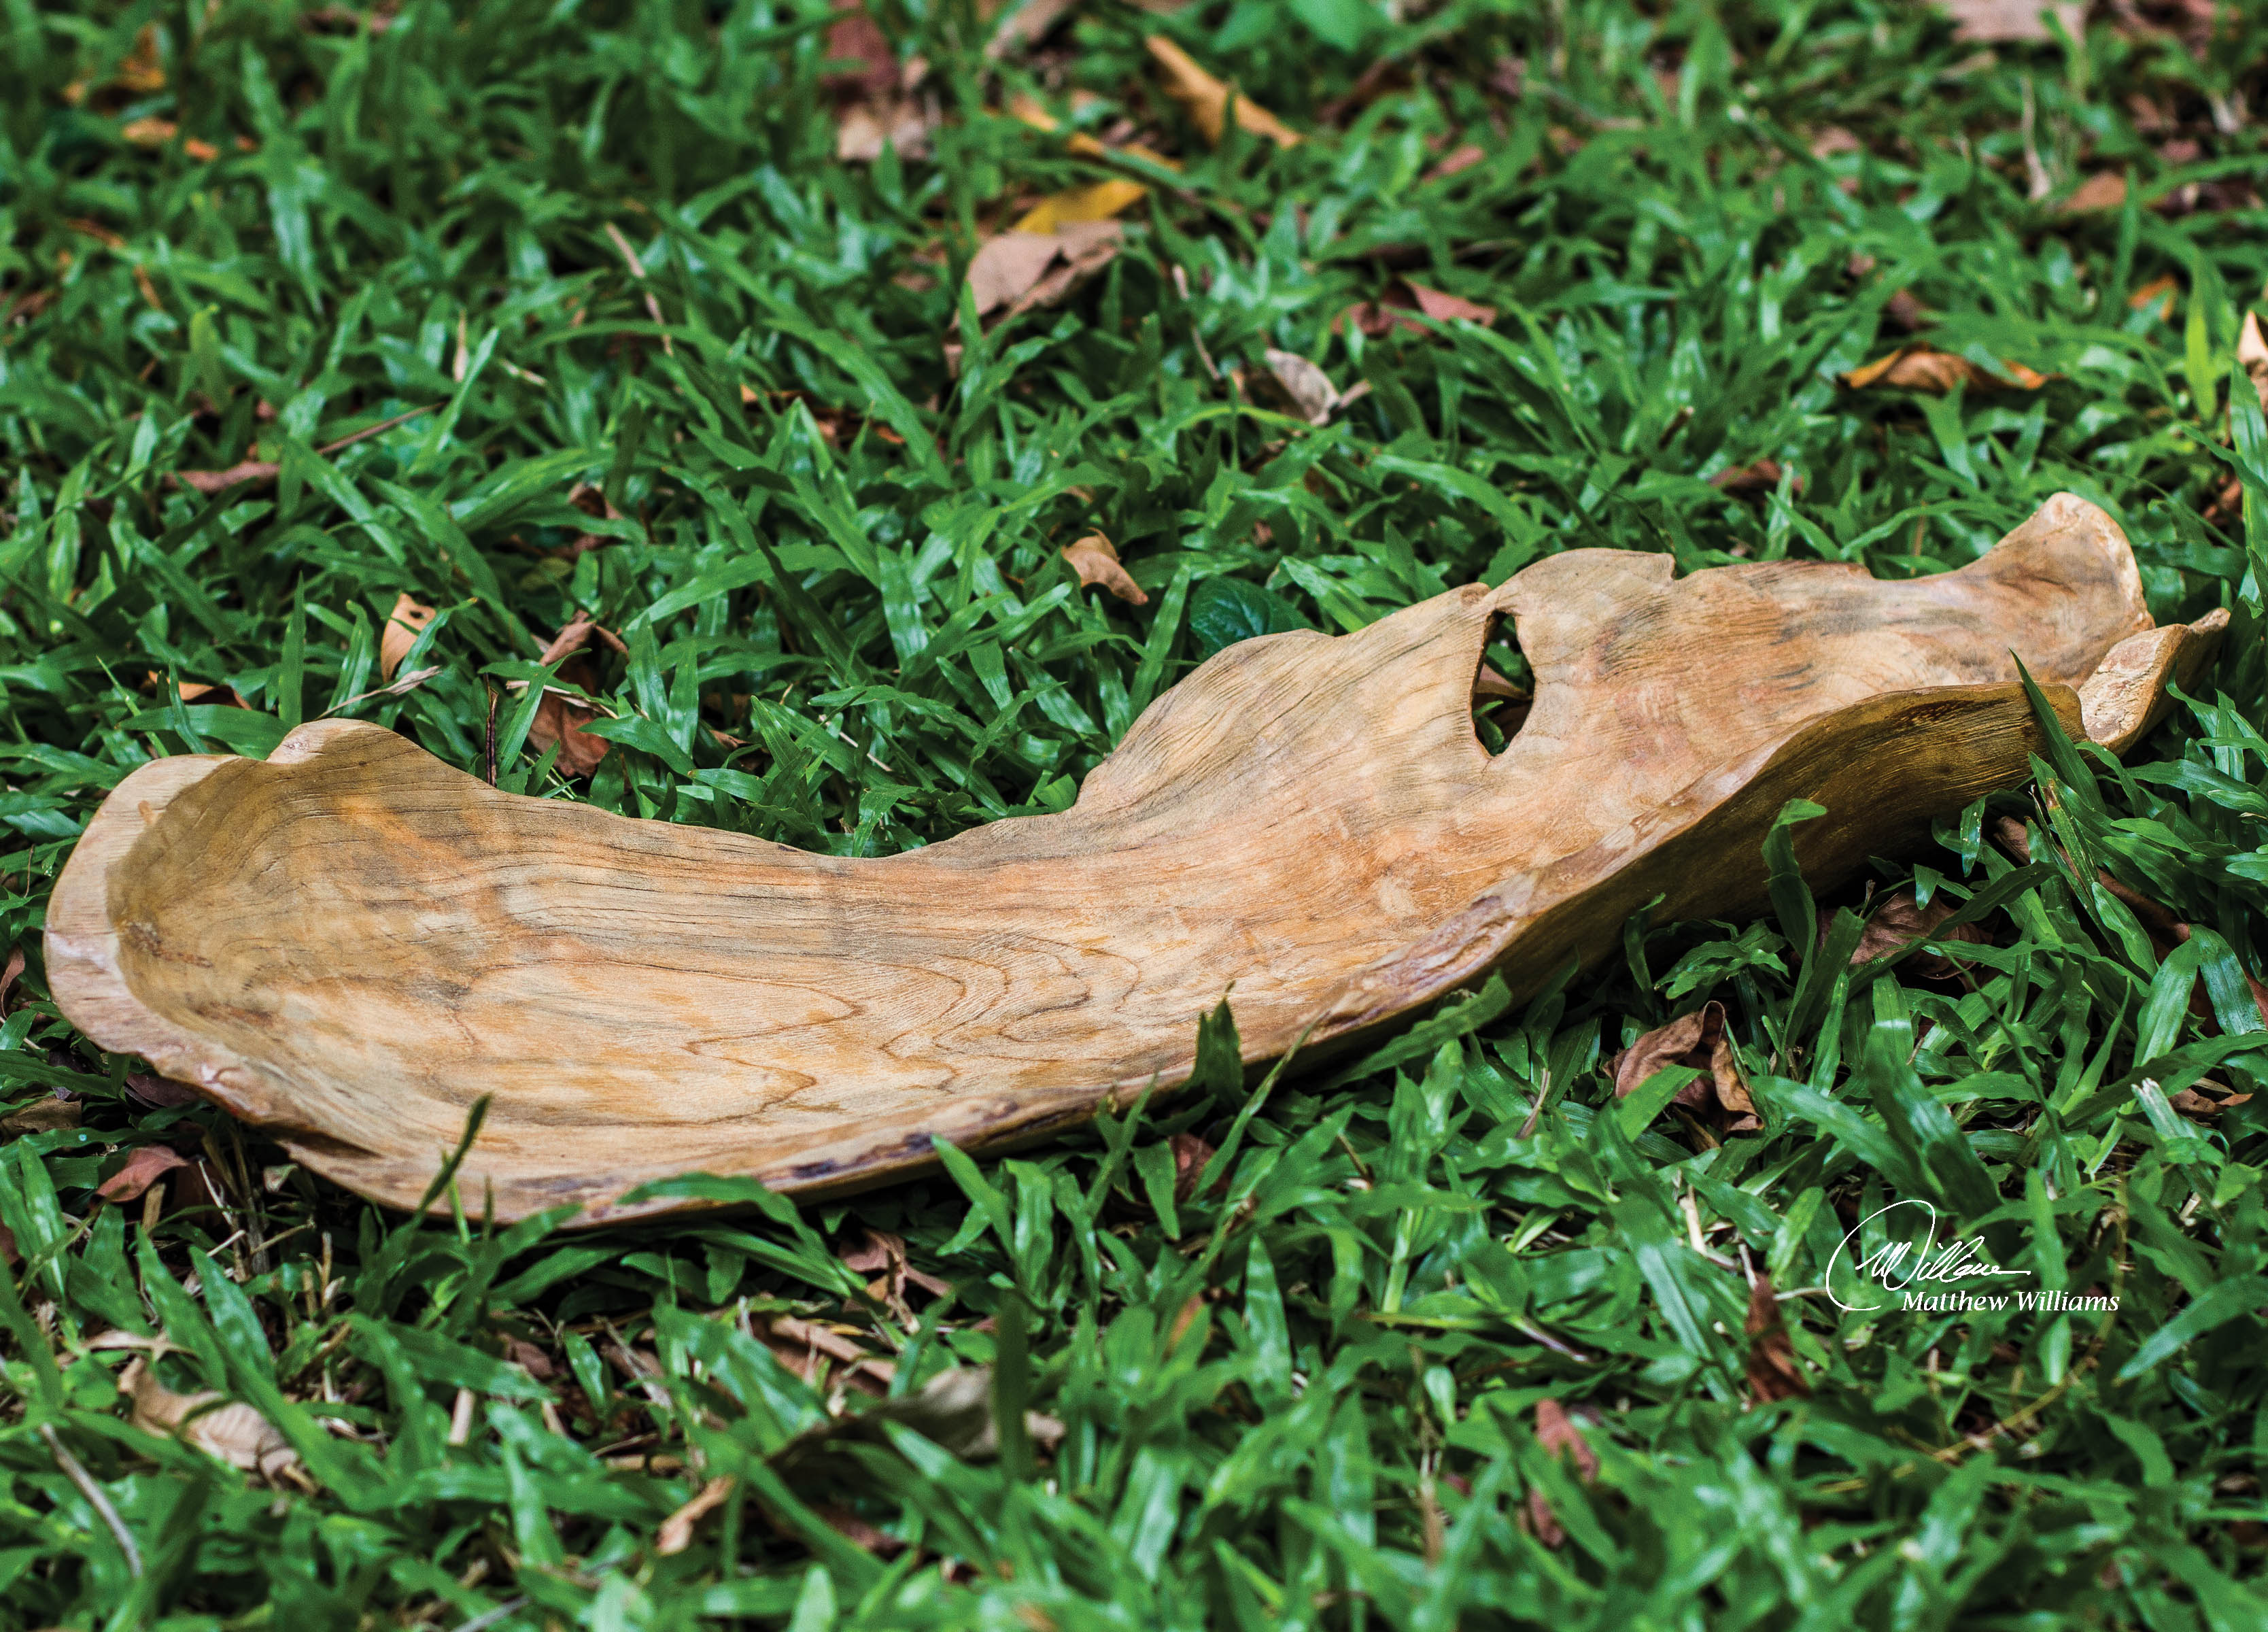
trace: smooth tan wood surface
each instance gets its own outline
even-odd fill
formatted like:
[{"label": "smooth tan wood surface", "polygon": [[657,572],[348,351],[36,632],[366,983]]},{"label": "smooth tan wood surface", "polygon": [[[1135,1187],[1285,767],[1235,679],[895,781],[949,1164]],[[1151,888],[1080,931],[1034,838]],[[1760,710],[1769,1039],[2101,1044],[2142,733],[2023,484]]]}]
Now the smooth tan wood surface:
[{"label": "smooth tan wood surface", "polygon": [[[1579,550],[1410,607],[1351,635],[1278,634],[1228,647],[1157,700],[1062,815],[1006,820],[895,858],[836,860],[737,835],[498,793],[383,728],[342,720],[299,727],[269,758],[177,757],[133,772],[101,807],[55,889],[46,942],[52,991],[75,1023],[272,1133],[306,1164],[385,1204],[414,1206],[482,1095],[493,1104],[460,1181],[468,1209],[490,1185],[504,1219],[573,1200],[587,1222],[694,1204],[608,1205],[640,1182],[705,1170],[807,1193],[851,1189],[933,1161],[933,1135],[974,1148],[1031,1140],[1188,1074],[1197,1020],[1228,988],[1248,1060],[1278,1056],[1305,1031],[1320,1054],[1500,967],[1516,990],[1615,946],[1626,914],[1661,893],[1657,919],[1734,912],[1761,898],[1760,838],[1787,798],[1811,797],[1831,813],[1797,830],[1797,853],[1819,884],[1918,839],[1932,817],[2024,777],[2039,741],[2011,655],[2021,657],[2069,728],[2123,747],[2161,705],[2165,681],[2207,653],[2219,624],[2153,630],[2130,550],[2107,515],[2064,494],[1970,567],[1903,584],[1874,580],[1860,567],[1772,562],[1674,576],[1666,556]],[[1536,676],[1533,710],[1500,756],[1476,738],[1471,698],[1484,644],[1506,614]]]}]

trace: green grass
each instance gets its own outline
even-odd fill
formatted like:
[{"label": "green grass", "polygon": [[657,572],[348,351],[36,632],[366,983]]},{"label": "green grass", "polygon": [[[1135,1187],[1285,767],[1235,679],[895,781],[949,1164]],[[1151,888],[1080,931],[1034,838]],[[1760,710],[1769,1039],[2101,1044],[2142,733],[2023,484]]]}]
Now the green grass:
[{"label": "green grass", "polygon": [[[2193,1119],[2174,1095],[2268,1077],[2245,975],[2264,949],[2268,439],[2234,348],[2268,270],[2259,178],[2268,24],[2235,5],[2201,51],[2111,28],[1982,58],[1924,8],[1871,0],[1408,5],[1402,23],[1361,0],[1219,0],[1162,18],[1097,0],[1039,52],[989,63],[969,6],[887,0],[880,14],[946,113],[927,159],[836,163],[820,5],[413,0],[375,34],[268,0],[9,6],[0,25],[0,810],[4,933],[29,960],[0,1033],[7,1111],[67,1120],[1,1144],[0,1628],[906,1626],[1680,1628],[2257,1628],[2264,1624],[2268,1099]],[[2124,771],[2074,751],[1942,827],[1939,849],[1752,924],[1631,925],[1621,956],[1550,993],[1452,1008],[1343,1082],[1292,1075],[1250,1097],[1228,1076],[1066,1142],[798,1213],[760,1197],[734,1221],[574,1237],[383,1216],[200,1105],[152,1110],[47,1001],[37,931],[54,874],[104,791],[151,755],[268,745],[328,709],[379,720],[476,772],[494,727],[506,786],[847,853],[884,853],[1013,813],[1058,809],[1145,705],[1219,643],[1288,618],[1333,630],[1572,545],[1673,551],[1683,570],[1773,557],[1854,560],[1887,577],[1958,565],[2058,490],[2103,504],[2132,537],[2160,619],[2235,612],[2220,667]],[[2116,1293],[2116,1313],[1861,1314],[1807,1295],[1780,1303],[1807,1396],[1752,1401],[1748,1272],[1815,1289],[1845,1229],[1894,1198],[1931,1200],[2028,1286]],[[1178,155],[1107,270],[1068,301],[985,331],[955,304],[961,268],[1017,203],[1108,173],[998,109],[1019,89]],[[1719,1000],[1764,1125],[1721,1142],[1691,1122],[1615,1113],[1603,1064],[1628,1038]],[[166,1385],[221,1391],[267,1416],[298,1458],[271,1481],[129,1425],[121,1341],[164,1333]],[[587,782],[530,752],[514,680],[578,606],[629,639],[585,674],[618,744]],[[1842,968],[1868,886],[1991,905],[1964,978]],[[1141,35],[1160,28],[1312,138],[1208,151],[1152,80]],[[1899,291],[1936,315],[1932,344],[2057,376],[2036,393],[1849,391],[1835,377],[1904,342]],[[1228,371],[1279,346],[1370,392],[1324,430],[1246,401],[1198,357]],[[1497,308],[1496,322],[1368,340],[1331,321],[1399,274]],[[439,671],[408,695],[372,697],[378,630],[400,594],[442,609],[407,666]],[[92,1187],[155,1142],[189,1156],[153,1230]],[[1079,587],[1057,552],[1099,526],[1151,595],[1140,609]],[[875,1298],[840,1259],[894,1233],[932,1290]],[[210,499],[166,478],[253,452],[281,477]],[[955,1414],[907,1399],[946,1369],[986,1364],[993,1395]],[[895,1363],[888,1382],[775,1335],[783,1317]],[[2130,174],[2122,210],[2061,216],[2052,199],[2098,170]],[[1596,1473],[1538,1444],[1543,1400],[1572,1412]],[[166,84],[115,80],[139,27],[162,30]],[[664,1553],[663,1521],[718,1475],[732,1494]],[[217,157],[122,139],[142,117],[170,119]],[[1365,68],[1390,60],[1381,95],[1324,122]],[[2003,817],[2030,827],[2029,871],[1991,838]],[[1489,156],[1445,181],[1422,179],[1461,140]],[[2195,927],[2154,942],[2129,895]],[[248,710],[178,698],[188,683],[232,686]],[[313,450],[416,409],[425,414],[326,456]],[[1772,460],[1761,490],[1708,479]]]}]

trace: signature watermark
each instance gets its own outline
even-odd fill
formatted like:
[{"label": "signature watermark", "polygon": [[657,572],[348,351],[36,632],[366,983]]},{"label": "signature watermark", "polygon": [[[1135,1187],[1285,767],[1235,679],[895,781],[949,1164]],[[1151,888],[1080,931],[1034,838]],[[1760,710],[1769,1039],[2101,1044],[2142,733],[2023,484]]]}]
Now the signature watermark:
[{"label": "signature watermark", "polygon": [[[2001,1267],[1986,1256],[1980,1237],[1972,1236],[1939,1244],[1939,1217],[1933,1203],[1906,1199],[1881,1207],[1845,1235],[1829,1264],[1825,1278],[1826,1295],[1840,1308],[1853,1312],[1888,1311],[1926,1312],[1999,1311],[2013,1309],[2046,1313],[2116,1311],[2116,1297],[2032,1287],[1997,1289],[2007,1281],[2029,1279],[2032,1271]],[[1861,1238],[1871,1234],[1877,1244],[1868,1251]]]}]

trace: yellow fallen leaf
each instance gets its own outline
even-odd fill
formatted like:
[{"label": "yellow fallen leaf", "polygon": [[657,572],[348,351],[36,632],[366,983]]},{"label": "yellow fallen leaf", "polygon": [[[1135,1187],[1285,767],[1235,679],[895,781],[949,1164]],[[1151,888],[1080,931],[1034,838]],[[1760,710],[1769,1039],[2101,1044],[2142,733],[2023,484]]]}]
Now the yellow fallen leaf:
[{"label": "yellow fallen leaf", "polygon": [[[1082,188],[1070,189],[1044,199],[1012,225],[1012,231],[1035,234],[1057,233],[1065,226],[1108,219],[1124,211],[1146,196],[1147,188],[1133,181],[1112,179]],[[1175,172],[1182,168],[1179,162],[1138,144],[1113,150],[1085,133],[1072,132],[1065,138],[1067,150],[1084,158],[1106,159],[1130,156]],[[1051,134],[1060,130],[1060,122],[1032,97],[1020,93],[1009,100],[1008,114],[1035,129]]]},{"label": "yellow fallen leaf", "polygon": [[1061,552],[1079,577],[1083,587],[1103,587],[1120,600],[1134,605],[1146,604],[1149,598],[1124,569],[1112,543],[1099,531],[1079,539]]},{"label": "yellow fallen leaf", "polygon": [[1181,104],[1208,140],[1217,145],[1225,138],[1230,99],[1234,93],[1236,126],[1248,134],[1267,137],[1287,148],[1303,138],[1263,108],[1203,69],[1179,47],[1164,36],[1152,34],[1145,41],[1148,49],[1165,73],[1167,92]]},{"label": "yellow fallen leaf", "polygon": [[[1126,157],[1136,158],[1165,169],[1180,172],[1183,164],[1141,144],[1130,143],[1113,148],[1081,132],[1073,132],[1066,137],[1066,149],[1080,156],[1103,159]],[[1035,99],[1021,93],[1011,98],[1007,109],[1010,115],[1043,132],[1053,134],[1061,129],[1060,122]]]},{"label": "yellow fallen leaf", "polygon": [[178,127],[175,122],[149,115],[129,122],[121,128],[121,137],[130,144],[147,150],[162,147],[178,133]]},{"label": "yellow fallen leaf", "polygon": [[1052,233],[1069,225],[1113,218],[1146,196],[1147,188],[1129,181],[1113,179],[1060,193],[1044,199],[1013,224],[1012,231],[1028,233]]},{"label": "yellow fallen leaf", "polygon": [[430,624],[436,615],[435,609],[416,602],[405,594],[399,596],[381,634],[379,659],[381,676],[390,681],[413,646],[419,635]]}]

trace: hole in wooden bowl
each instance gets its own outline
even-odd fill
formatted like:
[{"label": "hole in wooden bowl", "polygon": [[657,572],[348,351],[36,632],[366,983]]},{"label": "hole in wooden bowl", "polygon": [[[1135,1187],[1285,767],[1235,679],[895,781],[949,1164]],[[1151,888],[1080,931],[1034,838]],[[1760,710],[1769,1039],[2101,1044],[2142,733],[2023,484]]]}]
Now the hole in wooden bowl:
[{"label": "hole in wooden bowl", "polygon": [[1533,675],[1520,650],[1515,624],[1509,614],[1499,612],[1491,618],[1477,660],[1472,691],[1472,716],[1476,739],[1491,756],[1502,753],[1525,721],[1533,702]]}]

